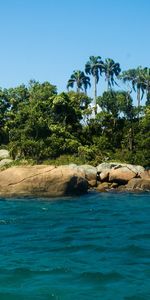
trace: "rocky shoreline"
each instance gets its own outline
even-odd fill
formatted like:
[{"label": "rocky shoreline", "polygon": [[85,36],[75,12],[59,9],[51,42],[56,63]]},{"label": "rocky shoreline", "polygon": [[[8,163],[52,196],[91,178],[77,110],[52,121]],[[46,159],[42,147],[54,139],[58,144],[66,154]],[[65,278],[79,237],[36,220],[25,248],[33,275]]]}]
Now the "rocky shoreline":
[{"label": "rocky shoreline", "polygon": [[95,190],[99,192],[116,191],[150,191],[150,171],[146,171],[143,167],[117,163],[103,163],[96,167],[88,165],[82,165],[78,166],[74,164],[63,166],[52,166],[44,165],[24,166],[12,167],[5,169],[7,170],[0,171],[0,196],[3,197],[30,196],[57,197],[71,195],[80,195],[86,193],[90,190]]},{"label": "rocky shoreline", "polygon": [[[146,191],[150,191],[150,170],[146,170],[141,166],[115,162],[105,162],[100,164],[96,167],[89,165],[80,165],[72,164],[59,166],[51,165],[15,166],[9,167],[10,162],[13,162],[9,157],[9,152],[6,150],[0,150],[0,196],[2,197],[29,196],[35,196],[54,197],[79,195],[86,193],[90,190],[96,190],[97,192],[118,191],[128,191],[133,192]],[[4,165],[8,165],[6,170],[1,169]]]}]

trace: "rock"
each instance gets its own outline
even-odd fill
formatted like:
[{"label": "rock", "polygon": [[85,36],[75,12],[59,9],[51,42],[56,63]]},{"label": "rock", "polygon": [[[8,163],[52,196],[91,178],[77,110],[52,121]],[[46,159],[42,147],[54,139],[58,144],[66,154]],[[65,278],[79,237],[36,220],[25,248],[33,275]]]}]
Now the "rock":
[{"label": "rock", "polygon": [[109,162],[111,163],[103,163],[99,164],[96,168],[97,168],[97,172],[102,172],[107,170],[108,171],[114,167],[115,167],[117,163],[113,163]]},{"label": "rock", "polygon": [[94,167],[90,165],[80,165],[79,168],[79,170],[84,170],[85,174],[85,178],[89,181],[94,180],[96,180],[97,175],[97,171],[96,167]]},{"label": "rock", "polygon": [[101,181],[106,181],[104,182],[108,181],[109,177],[109,171],[107,170],[102,171],[99,175],[99,177]]},{"label": "rock", "polygon": [[113,182],[111,185],[111,189],[112,187],[113,189],[118,187],[118,183]]},{"label": "rock", "polygon": [[115,169],[111,169],[109,175],[109,182],[115,182],[119,184],[125,184],[130,180],[136,176],[136,173],[135,173],[127,168],[128,167],[120,167],[122,168]]},{"label": "rock", "polygon": [[6,165],[7,165],[13,162],[13,160],[9,159],[2,159],[0,162],[0,168],[5,166]]},{"label": "rock", "polygon": [[145,170],[143,166],[135,165],[128,164],[124,163],[120,164],[119,164],[114,167],[114,169],[116,169],[120,168],[125,167],[129,170],[135,173],[136,175],[142,172],[144,172],[144,170]]},{"label": "rock", "polygon": [[108,171],[109,173],[109,170],[114,169],[118,169],[124,167],[128,168],[131,171],[137,174],[144,172],[145,168],[144,170],[144,167],[138,165],[134,165],[123,163],[115,162],[112,162],[108,163],[103,163],[97,166],[97,171],[99,172]]},{"label": "rock", "polygon": [[78,171],[83,174],[85,174],[82,176],[86,176],[85,177],[88,181],[95,180],[96,180],[97,176],[97,168],[90,165],[82,165],[78,166],[73,164],[71,164],[68,166],[74,170]]},{"label": "rock", "polygon": [[110,190],[111,184],[112,183],[104,182],[102,183],[101,183],[97,186],[96,190],[100,192],[104,192],[108,190],[109,188]]},{"label": "rock", "polygon": [[0,149],[0,160],[9,158],[10,157],[9,152],[9,151],[4,149]]},{"label": "rock", "polygon": [[[70,167],[75,168],[77,167],[77,164],[71,163],[68,166]],[[67,166],[67,165],[66,165]]]},{"label": "rock", "polygon": [[145,179],[150,179],[150,170],[145,170],[144,172],[140,173],[139,174],[140,178]]},{"label": "rock", "polygon": [[149,191],[150,191],[150,179],[134,178],[130,180],[126,186],[127,191],[128,190],[132,190],[132,191],[136,190]]},{"label": "rock", "polygon": [[90,180],[89,182],[88,180],[89,187],[91,187],[92,188],[97,186],[97,181],[95,180]]},{"label": "rock", "polygon": [[64,167],[60,166],[60,167],[41,165],[34,166],[12,167],[0,172],[0,196],[39,196],[56,197],[68,195],[82,194],[87,192],[88,186],[87,179],[83,178],[81,173],[68,167]]}]

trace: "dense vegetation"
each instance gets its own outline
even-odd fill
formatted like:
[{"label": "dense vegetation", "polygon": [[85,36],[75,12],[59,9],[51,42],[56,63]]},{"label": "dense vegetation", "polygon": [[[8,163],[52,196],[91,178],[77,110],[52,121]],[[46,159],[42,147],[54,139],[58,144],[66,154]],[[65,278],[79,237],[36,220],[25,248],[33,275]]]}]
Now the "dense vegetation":
[{"label": "dense vegetation", "polygon": [[[4,89],[0,89],[0,141],[1,147],[7,147],[14,159],[32,159],[39,162],[45,160],[51,160],[55,159],[67,162],[79,162],[83,163],[88,162],[95,164],[108,160],[118,160],[146,166],[150,166],[150,69],[140,67],[126,71],[121,73],[120,65],[111,59],[107,59],[103,62],[100,56],[97,57],[91,56],[85,66],[85,72],[80,70],[74,71],[67,83],[67,91],[58,95],[56,86],[52,85],[48,82],[41,83],[31,80],[28,86],[22,85],[15,88]],[[107,82],[107,89],[102,96],[97,96],[97,85],[100,79],[104,75]],[[94,96],[92,100],[87,94],[87,90],[91,87],[90,76],[94,78]],[[113,86],[118,84],[119,80],[125,84],[127,88],[124,90],[114,90]],[[137,105],[133,106],[133,100],[131,95],[133,89],[137,95]],[[144,94],[146,99],[145,105],[141,107],[141,100]],[[94,109],[90,104],[94,103]],[[70,90],[75,87],[76,91]]]}]

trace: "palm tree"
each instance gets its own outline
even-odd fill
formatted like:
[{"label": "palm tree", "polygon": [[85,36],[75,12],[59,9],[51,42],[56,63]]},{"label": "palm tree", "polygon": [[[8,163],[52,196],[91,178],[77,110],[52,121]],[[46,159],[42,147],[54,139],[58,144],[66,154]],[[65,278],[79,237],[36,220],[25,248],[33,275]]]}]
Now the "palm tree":
[{"label": "palm tree", "polygon": [[82,83],[84,90],[85,94],[87,94],[87,91],[88,87],[91,87],[90,78],[91,77],[86,76],[83,71],[84,76],[83,77],[83,83]]},{"label": "palm tree", "polygon": [[69,89],[69,87],[73,88],[74,86],[75,84],[76,86],[76,91],[79,93],[84,88],[85,93],[87,92],[87,88],[91,86],[90,82],[90,78],[83,73],[85,72],[78,70],[74,71],[73,72],[73,73],[68,81],[67,85],[67,89]]},{"label": "palm tree", "polygon": [[112,85],[117,84],[114,78],[114,76],[118,76],[120,74],[121,70],[120,65],[119,63],[115,63],[113,59],[107,58],[104,63],[102,67],[102,71],[105,75],[105,79],[107,82],[107,90],[108,92],[110,88],[111,90],[111,86],[114,86]]},{"label": "palm tree", "polygon": [[143,97],[144,93],[145,85],[143,81],[143,69],[140,67],[136,68],[138,69],[130,69],[127,71],[122,72],[122,74],[120,76],[121,79],[123,79],[123,82],[131,82],[133,89],[133,90],[137,92],[137,96],[138,108],[140,107],[140,103]]},{"label": "palm tree", "polygon": [[141,71],[141,82],[143,83],[146,94],[146,98],[148,101],[148,99],[150,92],[150,68],[146,67],[142,70]]},{"label": "palm tree", "polygon": [[95,115],[97,112],[96,104],[97,92],[97,84],[99,80],[99,75],[101,75],[103,62],[102,61],[100,56],[90,56],[88,61],[85,66],[85,73],[93,76],[94,78],[94,99]]}]

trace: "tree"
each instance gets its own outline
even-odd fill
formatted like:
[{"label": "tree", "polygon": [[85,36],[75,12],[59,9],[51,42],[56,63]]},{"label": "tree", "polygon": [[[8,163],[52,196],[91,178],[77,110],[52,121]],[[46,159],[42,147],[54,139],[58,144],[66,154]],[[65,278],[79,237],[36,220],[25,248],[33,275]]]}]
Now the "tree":
[{"label": "tree", "polygon": [[9,148],[13,157],[32,158],[38,160],[50,158],[55,158],[63,154],[68,154],[77,153],[78,148],[81,144],[80,139],[82,128],[80,121],[82,118],[82,109],[80,107],[82,100],[89,97],[82,93],[80,98],[80,94],[75,93],[79,98],[77,102],[74,96],[72,99],[71,95],[64,93],[57,95],[55,86],[54,86],[47,82],[41,84],[37,82],[32,81],[28,88],[29,97],[28,101],[19,101],[17,108],[17,113],[13,113],[7,123],[9,131],[9,140],[10,138]]},{"label": "tree", "polygon": [[137,164],[137,163],[142,165],[146,167],[150,167],[150,136],[149,131],[150,133],[150,107],[146,107],[144,112],[144,116],[140,119],[139,123],[139,127],[136,136],[136,141],[135,139],[136,144],[135,161],[134,163]]},{"label": "tree", "polygon": [[133,106],[132,105],[132,100],[131,96],[129,96],[127,92],[123,91],[117,91],[109,90],[111,91],[104,92],[102,96],[100,96],[97,98],[97,102],[103,111],[110,113],[111,113],[114,118],[116,118],[121,117],[122,113],[124,117],[130,119]]},{"label": "tree", "polygon": [[27,87],[23,84],[21,85],[20,85],[16,87],[7,89],[6,91],[5,89],[5,92],[9,101],[11,109],[10,109],[12,113],[17,113],[18,108],[20,103],[25,103],[29,101],[29,92]]},{"label": "tree", "polygon": [[7,113],[10,108],[10,104],[8,99],[6,89],[2,90],[0,87],[0,144],[3,144],[8,143],[8,133],[6,123],[7,125]]},{"label": "tree", "polygon": [[141,83],[143,83],[146,95],[147,103],[149,102],[150,98],[150,68],[146,67],[142,70],[141,71]]},{"label": "tree", "polygon": [[73,71],[73,73],[68,81],[67,85],[67,89],[69,89],[69,87],[73,88],[74,86],[75,84],[76,86],[76,90],[78,94],[84,87],[85,94],[87,92],[87,88],[91,86],[90,82],[90,78],[89,77],[85,75],[83,71],[77,70],[78,71]]},{"label": "tree", "polygon": [[99,75],[101,75],[103,63],[100,56],[90,56],[88,61],[85,66],[85,70],[86,74],[92,75],[94,78],[94,101],[95,115],[97,112],[96,100],[97,96],[97,84],[99,80]]},{"label": "tree", "polygon": [[127,82],[131,82],[133,89],[133,90],[137,92],[137,95],[138,109],[140,108],[140,103],[143,97],[145,88],[145,83],[143,81],[143,71],[141,67],[136,68],[138,69],[130,69],[126,71],[122,72],[122,73],[120,77],[125,83]]},{"label": "tree", "polygon": [[117,84],[114,78],[116,75],[116,77],[120,74],[121,70],[119,63],[115,63],[113,59],[107,58],[103,64],[102,69],[102,71],[105,75],[105,79],[107,82],[107,91],[115,84]]}]

